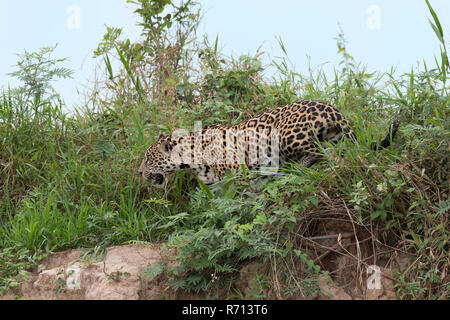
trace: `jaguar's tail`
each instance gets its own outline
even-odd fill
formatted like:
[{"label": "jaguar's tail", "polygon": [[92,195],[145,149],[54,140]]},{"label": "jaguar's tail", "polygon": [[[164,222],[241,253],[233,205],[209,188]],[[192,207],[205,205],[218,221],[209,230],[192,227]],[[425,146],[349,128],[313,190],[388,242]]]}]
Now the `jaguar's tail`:
[{"label": "jaguar's tail", "polygon": [[373,150],[380,150],[384,148],[386,148],[390,146],[391,142],[394,138],[398,129],[400,121],[396,119],[390,127],[389,132],[385,139],[380,142],[381,143],[373,142],[372,141],[371,148]]}]

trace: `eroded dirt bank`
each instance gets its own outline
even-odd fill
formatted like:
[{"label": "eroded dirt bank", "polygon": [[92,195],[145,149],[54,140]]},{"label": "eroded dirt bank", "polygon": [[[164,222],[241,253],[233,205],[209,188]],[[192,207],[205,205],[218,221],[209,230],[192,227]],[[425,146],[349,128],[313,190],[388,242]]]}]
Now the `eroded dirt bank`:
[{"label": "eroded dirt bank", "polygon": [[[26,280],[15,293],[9,292],[0,299],[14,299],[19,298],[37,300],[99,300],[114,299],[118,300],[187,299],[206,299],[206,294],[194,294],[172,291],[167,280],[160,277],[150,280],[145,275],[145,271],[149,266],[162,263],[174,264],[169,252],[161,250],[160,244],[127,245],[110,247],[100,254],[85,254],[86,250],[72,250],[56,253],[46,258],[34,272],[30,272]],[[311,299],[396,299],[394,283],[390,278],[391,270],[383,269],[380,284],[377,288],[362,290],[355,285],[349,286],[340,286],[329,277],[321,277],[318,282],[321,293],[315,295]],[[236,288],[241,292],[244,298],[251,298],[251,292],[253,280],[260,270],[257,263],[253,262],[243,266],[235,283]],[[224,294],[223,298],[228,297]]]}]

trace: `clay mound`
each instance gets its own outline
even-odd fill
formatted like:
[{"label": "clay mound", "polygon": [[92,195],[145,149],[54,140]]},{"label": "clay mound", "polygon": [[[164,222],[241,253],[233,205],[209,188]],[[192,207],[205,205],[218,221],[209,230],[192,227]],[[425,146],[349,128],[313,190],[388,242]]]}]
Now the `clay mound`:
[{"label": "clay mound", "polygon": [[142,277],[143,270],[152,265],[168,262],[168,257],[161,254],[159,245],[133,245],[118,246],[107,248],[100,262],[86,261],[86,257],[82,257],[84,250],[72,250],[53,254],[43,261],[42,266],[43,271],[32,273],[20,288],[19,296],[26,299],[37,300],[120,300],[156,299],[160,299],[167,295],[162,287],[152,286],[152,290],[147,290],[149,282]]},{"label": "clay mound", "polygon": [[[20,298],[34,300],[138,300],[169,299],[207,299],[207,293],[197,294],[171,290],[167,277],[162,275],[151,279],[145,276],[147,268],[159,264],[174,266],[173,253],[162,249],[162,244],[133,244],[129,245],[110,247],[96,254],[85,250],[70,250],[53,254],[43,261],[36,272],[30,272],[28,278],[24,281],[16,294],[5,294],[0,300]],[[375,300],[384,299],[396,299],[394,287],[392,280],[383,276],[377,286],[361,292],[356,286],[352,289],[348,286],[344,289],[328,277],[321,277],[318,282],[321,293],[309,298],[338,300],[367,299]],[[255,279],[261,271],[257,262],[251,262],[243,266],[234,285],[243,295],[243,299],[254,299],[251,292],[255,283]],[[382,272],[386,275],[390,275],[392,270],[382,268]],[[229,296],[229,292],[223,292],[219,295],[222,299]],[[268,292],[267,296],[276,299],[284,299]],[[304,297],[294,296],[289,299],[304,299]]]}]

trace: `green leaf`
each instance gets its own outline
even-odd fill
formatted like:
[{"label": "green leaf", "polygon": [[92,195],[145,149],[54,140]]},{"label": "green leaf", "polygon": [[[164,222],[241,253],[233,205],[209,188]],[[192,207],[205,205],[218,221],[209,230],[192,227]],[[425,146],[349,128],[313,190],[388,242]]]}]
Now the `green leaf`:
[{"label": "green leaf", "polygon": [[441,34],[438,28],[432,23],[430,19],[428,19],[429,22],[436,35],[442,44],[443,42],[444,44],[443,34]]},{"label": "green leaf", "polygon": [[115,43],[114,46],[124,67],[127,72],[127,73],[132,80],[133,83],[135,83],[134,75],[133,74],[131,70],[130,66],[128,62],[125,58],[125,57],[119,48]]},{"label": "green leaf", "polygon": [[211,191],[205,183],[197,177],[197,180],[201,188],[205,193],[207,195],[209,199],[213,199],[213,195]]},{"label": "green leaf", "polygon": [[113,73],[111,64],[109,58],[107,54],[105,54],[105,56],[104,61],[108,71],[109,75],[109,79],[112,80],[113,80]]},{"label": "green leaf", "polygon": [[446,74],[446,68],[444,67],[450,68],[449,60],[448,59],[447,52],[441,48],[441,53],[442,65],[442,69],[443,75],[445,78]]},{"label": "green leaf", "polygon": [[152,280],[158,276],[166,269],[166,265],[162,264],[155,264],[150,266],[146,268],[146,270],[142,272],[142,275],[144,279]]},{"label": "green leaf", "polygon": [[436,126],[441,127],[441,124],[437,121],[433,119],[422,119],[433,124]]},{"label": "green leaf", "polygon": [[267,217],[265,213],[261,211],[257,214],[257,215],[253,221],[254,224],[258,224],[262,225],[263,224],[267,221]]},{"label": "green leaf", "polygon": [[386,211],[384,210],[377,210],[373,212],[370,217],[372,221],[378,217],[380,217],[382,221],[385,221],[386,217]]},{"label": "green leaf", "polygon": [[319,203],[318,197],[314,196],[310,198],[310,202],[317,208],[318,207],[318,203]]},{"label": "green leaf", "polygon": [[430,12],[433,17],[436,26],[434,26],[429,19],[431,25],[432,24],[432,26],[442,43],[444,43],[443,39],[444,33],[443,35],[443,30],[441,26],[440,22],[434,10],[431,6],[428,0],[425,0]]}]

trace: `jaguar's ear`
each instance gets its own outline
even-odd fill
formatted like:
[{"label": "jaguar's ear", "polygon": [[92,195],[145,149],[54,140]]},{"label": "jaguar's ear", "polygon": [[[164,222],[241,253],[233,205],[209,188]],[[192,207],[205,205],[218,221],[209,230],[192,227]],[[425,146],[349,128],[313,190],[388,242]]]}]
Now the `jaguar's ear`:
[{"label": "jaguar's ear", "polygon": [[158,139],[159,139],[166,137],[162,134],[161,134]]},{"label": "jaguar's ear", "polygon": [[166,140],[162,141],[159,148],[161,153],[162,153],[167,156],[170,156],[170,152],[172,151],[172,146],[170,144],[170,140]]}]

